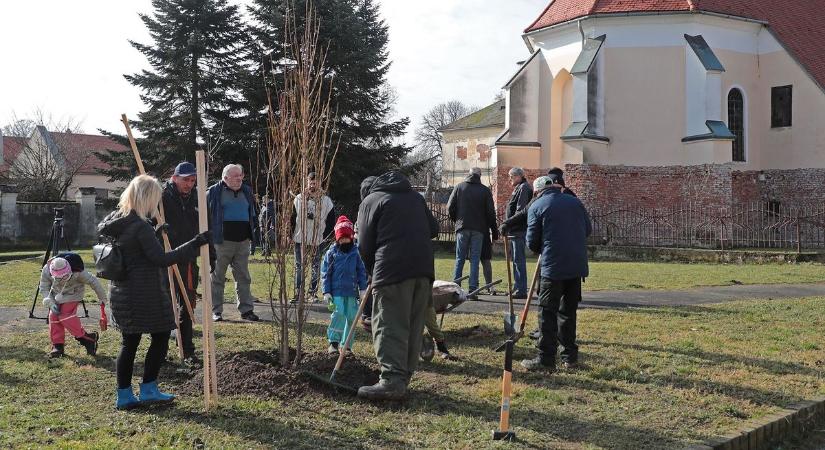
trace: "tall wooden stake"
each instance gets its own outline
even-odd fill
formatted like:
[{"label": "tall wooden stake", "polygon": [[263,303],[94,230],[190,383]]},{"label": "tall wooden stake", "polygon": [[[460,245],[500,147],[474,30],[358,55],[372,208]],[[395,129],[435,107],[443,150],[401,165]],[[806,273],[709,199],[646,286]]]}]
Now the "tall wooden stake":
[{"label": "tall wooden stake", "polygon": [[[216,406],[218,397],[217,384],[217,375],[215,355],[215,339],[211,314],[212,296],[210,285],[210,262],[208,246],[202,246],[200,250],[201,263],[200,268],[200,283],[203,288],[202,316],[203,340],[204,394],[205,408],[207,413],[212,406]],[[206,167],[204,151],[200,150],[196,152],[198,208],[199,218],[199,231],[204,232],[208,230],[208,224],[206,194]]]},{"label": "tall wooden stake", "polygon": [[[167,269],[170,287],[170,294],[176,325],[176,338],[180,360],[184,359],[183,343],[180,331],[179,320],[179,309],[175,294],[175,280],[176,280],[188,313],[193,324],[196,323],[195,315],[179,270],[176,264]],[[122,114],[122,121],[125,127],[132,151],[137,164],[140,175],[146,173],[139,151],[126,115]],[[167,253],[171,250],[171,245],[165,230],[162,233],[164,248]],[[165,216],[162,202],[159,206],[159,211],[158,224],[162,226],[165,222]]]}]

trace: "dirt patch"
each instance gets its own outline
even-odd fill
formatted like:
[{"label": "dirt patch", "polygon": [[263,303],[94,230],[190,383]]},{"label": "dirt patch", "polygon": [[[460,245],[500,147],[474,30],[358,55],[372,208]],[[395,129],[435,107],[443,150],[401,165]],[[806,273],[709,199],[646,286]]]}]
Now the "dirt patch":
[{"label": "dirt patch", "polygon": [[[300,372],[305,371],[328,377],[336,363],[337,356],[324,353],[313,353],[305,354],[297,371],[280,366],[278,352],[257,350],[220,355],[217,359],[218,389],[220,395],[248,395],[263,398],[293,399],[313,393],[331,394],[336,391],[332,388],[309,379]],[[378,367],[374,361],[366,361],[355,356],[348,356],[336,377],[336,382],[356,389],[361,386],[375,384],[378,380]],[[200,395],[203,391],[203,370],[198,370],[180,385],[178,390],[182,393],[192,395]]]},{"label": "dirt patch", "polygon": [[474,325],[476,326],[462,328],[454,331],[453,330],[452,334],[458,337],[483,338],[487,338],[492,337],[496,335],[501,335],[500,331],[495,331],[488,326],[484,325]]}]

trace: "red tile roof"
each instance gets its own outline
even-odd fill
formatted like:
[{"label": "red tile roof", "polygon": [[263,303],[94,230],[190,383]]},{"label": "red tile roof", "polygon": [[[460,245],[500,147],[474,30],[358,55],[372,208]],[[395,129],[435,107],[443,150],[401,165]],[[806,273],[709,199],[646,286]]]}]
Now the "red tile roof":
[{"label": "red tile roof", "polygon": [[553,0],[536,20],[524,32],[529,32],[590,15],[635,12],[667,12],[700,11],[724,14],[757,20],[766,22],[780,40],[791,53],[809,72],[821,87],[825,88],[825,0]]},{"label": "red tile roof", "polygon": [[8,136],[3,136],[3,162],[0,166],[0,175],[7,175],[12,163],[14,162],[25,145],[28,138]]},{"label": "red tile roof", "polygon": [[[87,158],[88,152],[100,152],[104,153],[108,150],[117,151],[128,151],[129,148],[116,142],[105,136],[99,135],[94,135],[70,133],[49,132],[56,144],[65,153],[64,157],[71,158],[75,156]],[[96,175],[99,174],[98,170],[105,170],[111,167],[92,154],[91,154],[79,170],[78,174]]]}]

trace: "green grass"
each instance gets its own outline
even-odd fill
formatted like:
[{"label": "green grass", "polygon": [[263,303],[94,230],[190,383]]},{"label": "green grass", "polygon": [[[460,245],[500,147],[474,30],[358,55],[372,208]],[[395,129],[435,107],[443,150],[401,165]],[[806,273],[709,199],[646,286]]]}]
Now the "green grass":
[{"label": "green grass", "polygon": [[[789,264],[697,264],[641,262],[637,263],[619,262],[590,262],[590,275],[583,287],[585,291],[642,289],[652,290],[686,289],[702,286],[721,286],[739,283],[751,284],[811,283],[825,281],[825,266],[813,263]],[[0,266],[0,306],[17,306],[28,305],[39,280],[39,259],[10,263]],[[253,281],[252,294],[259,298],[268,298],[268,283],[270,267],[256,258],[250,269]],[[454,257],[446,253],[438,253],[435,263],[437,279],[451,280],[453,276]],[[506,290],[506,267],[502,257],[493,260],[494,278],[505,280],[497,289]],[[227,300],[234,298],[234,284],[228,281],[225,291]],[[80,251],[87,265],[92,266],[91,251]],[[532,276],[536,261],[531,257],[532,262],[528,262],[528,273]],[[93,301],[93,293],[88,289],[87,298]],[[468,274],[469,266],[465,264],[464,274]],[[292,272],[290,267],[288,274],[291,283]],[[226,276],[231,280],[231,269]]]},{"label": "green grass", "polygon": [[[86,357],[73,342],[66,345],[70,356],[56,362],[45,359],[48,342],[46,331],[0,335],[0,447],[110,448],[191,447],[196,440],[211,448],[627,448],[680,448],[729,431],[797,401],[825,394],[823,354],[807,344],[821,342],[821,331],[825,325],[825,297],[768,301],[747,301],[697,307],[582,310],[578,319],[582,369],[550,375],[529,374],[516,367],[511,420],[520,442],[512,444],[491,443],[489,432],[497,426],[502,356],[489,350],[501,338],[500,317],[457,314],[444,321],[448,339],[459,361],[424,363],[414,377],[410,399],[399,405],[376,405],[345,397],[336,398],[315,394],[289,401],[232,396],[223,391],[219,410],[207,416],[198,397],[183,397],[171,408],[123,412],[113,410],[114,379],[113,360],[120,337],[114,332],[105,332],[98,358]],[[269,324],[217,324],[218,353],[274,347]],[[305,345],[318,352],[326,346],[320,332],[322,324],[315,324]],[[369,359],[372,354],[366,335],[359,333],[355,353]],[[516,359],[533,356],[530,340],[523,339],[517,346]],[[176,386],[161,380],[165,387],[175,392]]]}]

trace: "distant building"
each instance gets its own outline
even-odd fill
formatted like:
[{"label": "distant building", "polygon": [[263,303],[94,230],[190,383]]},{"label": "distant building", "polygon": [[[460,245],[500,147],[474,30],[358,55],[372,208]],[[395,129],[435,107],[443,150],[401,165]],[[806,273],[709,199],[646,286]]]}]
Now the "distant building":
[{"label": "distant building", "polygon": [[44,157],[51,158],[58,167],[67,167],[67,161],[73,161],[77,168],[71,184],[66,193],[66,200],[73,200],[80,187],[94,187],[98,198],[105,198],[115,196],[127,185],[120,181],[111,182],[99,171],[109,169],[108,165],[95,156],[94,152],[119,151],[129,151],[129,149],[105,136],[63,132],[52,132],[38,125],[29,137],[13,137],[0,135],[0,176],[14,182],[11,171],[14,164],[23,164],[22,158]]},{"label": "distant building", "polygon": [[489,185],[495,182],[496,157],[494,148],[496,141],[504,131],[505,119],[505,100],[500,100],[476,112],[455,121],[440,129],[444,142],[442,160],[442,185],[447,186],[453,186],[464,180],[471,168],[478,167],[482,169],[482,180],[485,184]]},{"label": "distant building", "polygon": [[[735,202],[825,200],[825,129],[822,118],[825,113],[825,15],[821,2],[761,0],[553,0],[522,35],[531,55],[506,84],[505,132],[495,143],[497,178],[503,180],[512,165],[532,169],[536,175],[553,166],[564,167],[577,192],[592,204],[608,206],[616,202],[666,205],[689,200],[724,206]],[[496,196],[500,202],[508,193],[506,188]]]}]

